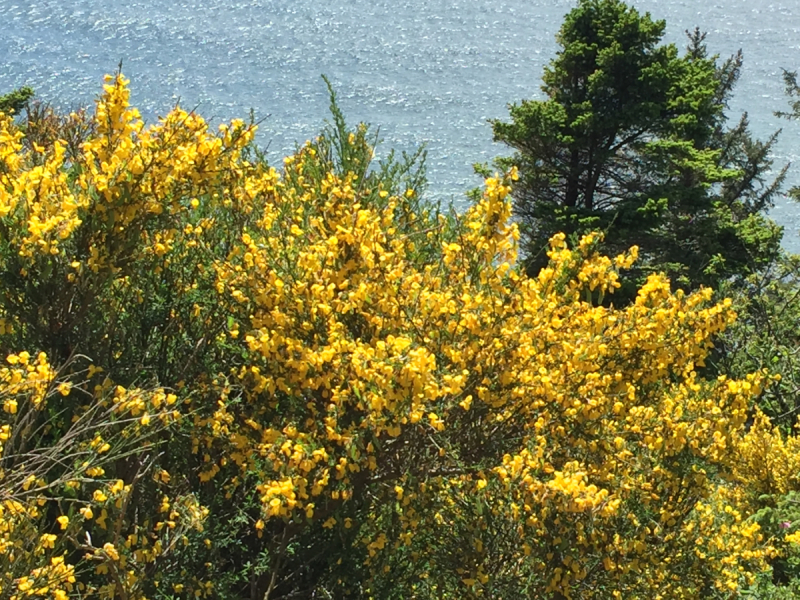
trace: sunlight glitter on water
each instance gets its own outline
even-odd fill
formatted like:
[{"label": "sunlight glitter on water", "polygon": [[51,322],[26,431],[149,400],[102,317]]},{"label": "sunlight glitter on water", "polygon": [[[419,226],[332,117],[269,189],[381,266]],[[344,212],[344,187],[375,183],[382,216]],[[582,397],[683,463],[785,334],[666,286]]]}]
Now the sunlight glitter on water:
[{"label": "sunlight glitter on water", "polygon": [[[0,91],[31,84],[42,97],[65,107],[90,103],[100,87],[103,74],[114,71],[120,60],[132,82],[133,100],[149,121],[166,112],[177,100],[216,121],[247,115],[252,107],[262,122],[259,140],[274,162],[318,131],[327,114],[327,97],[320,75],[325,73],[336,86],[343,110],[351,121],[366,121],[380,127],[385,149],[411,150],[423,142],[429,149],[430,195],[463,206],[464,191],[480,183],[470,167],[505,152],[492,142],[488,119],[507,116],[507,103],[538,96],[542,69],[556,50],[554,35],[573,2],[565,0],[356,0],[324,2],[275,0],[135,0],[121,4],[98,0],[8,0],[0,3]],[[698,0],[665,3],[648,0],[636,3],[639,8],[667,21],[667,40],[684,45],[683,31],[698,25],[709,32],[710,51],[726,56],[742,47],[745,55],[744,71],[731,106],[732,114],[748,109],[754,131],[762,139],[781,126],[785,129],[775,157],[781,165],[796,153],[799,124],[780,121],[771,114],[786,107],[780,70],[800,68],[799,8],[789,0],[753,7],[753,0],[734,0],[712,4]],[[800,208],[781,198],[773,214],[787,229],[786,247],[800,251]],[[796,170],[790,172],[789,183],[800,183]]]}]

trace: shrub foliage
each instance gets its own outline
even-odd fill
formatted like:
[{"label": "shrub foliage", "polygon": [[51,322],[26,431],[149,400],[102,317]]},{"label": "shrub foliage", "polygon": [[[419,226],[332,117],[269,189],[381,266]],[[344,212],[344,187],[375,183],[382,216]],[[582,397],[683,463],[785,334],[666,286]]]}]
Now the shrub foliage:
[{"label": "shrub foliage", "polygon": [[[636,261],[637,248],[611,259],[596,252],[601,236],[591,233],[569,248],[562,234],[551,238],[548,266],[531,279],[517,263],[517,234],[508,197],[515,172],[488,178],[481,198],[465,214],[443,213],[421,200],[422,176],[415,156],[373,164],[374,139],[365,125],[350,130],[333,103],[333,123],[274,169],[251,144],[256,126],[238,120],[214,130],[200,116],[177,108],[149,127],[129,105],[128,83],[121,74],[109,78],[94,113],[55,117],[33,142],[7,117],[0,119],[0,341],[8,366],[1,370],[0,597],[236,598],[437,598],[730,597],[768,568],[768,561],[792,543],[756,520],[765,495],[797,491],[798,449],[751,406],[767,380],[763,372],[708,380],[699,374],[715,337],[735,318],[728,301],[713,303],[710,290],[671,293],[668,279],[653,274],[624,309],[602,302],[619,287],[619,272]],[[82,132],[77,152],[67,152],[67,133]]]}]

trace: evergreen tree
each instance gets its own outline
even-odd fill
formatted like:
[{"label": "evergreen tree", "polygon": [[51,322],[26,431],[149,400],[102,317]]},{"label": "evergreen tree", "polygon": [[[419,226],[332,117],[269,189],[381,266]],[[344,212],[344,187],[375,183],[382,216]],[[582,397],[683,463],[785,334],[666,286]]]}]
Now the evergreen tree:
[{"label": "evergreen tree", "polygon": [[727,125],[726,108],[742,66],[741,52],[719,65],[717,56],[708,56],[703,33],[691,32],[687,51],[682,57],[674,45],[661,43],[665,25],[617,0],[582,0],[566,17],[557,39],[561,49],[543,75],[545,100],[526,100],[510,107],[511,122],[493,121],[494,138],[517,150],[514,156],[500,161],[501,165],[518,164],[521,177],[514,191],[515,212],[522,228],[530,273],[545,265],[547,240],[559,230],[575,237],[595,228],[606,232],[606,250],[612,253],[636,244],[642,257],[631,284],[649,272],[664,271],[684,289],[713,284],[750,272],[771,261],[779,251],[782,229],[763,215],[781,184],[783,172],[771,183],[766,178],[772,163],[768,156],[778,134],[761,143],[752,139],[745,114],[734,128]]},{"label": "evergreen tree", "polygon": [[[789,101],[790,111],[776,111],[776,116],[792,120],[800,120],[800,83],[798,83],[798,76],[796,71],[790,71],[784,70],[783,76],[785,85],[785,91]],[[788,193],[789,197],[800,202],[800,186],[793,186]]]},{"label": "evergreen tree", "polygon": [[0,96],[0,112],[8,114],[18,114],[27,104],[34,95],[34,91],[31,87],[25,86]]}]

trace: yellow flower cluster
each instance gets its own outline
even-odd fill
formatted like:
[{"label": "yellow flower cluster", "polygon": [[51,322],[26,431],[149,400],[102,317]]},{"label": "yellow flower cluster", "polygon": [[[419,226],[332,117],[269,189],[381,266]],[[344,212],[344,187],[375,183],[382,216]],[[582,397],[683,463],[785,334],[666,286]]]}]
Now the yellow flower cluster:
[{"label": "yellow flower cluster", "polygon": [[[732,561],[732,570],[761,568],[768,552],[752,529],[742,528],[730,513],[722,513],[725,544],[738,550],[732,555],[675,553],[677,547],[693,548],[696,539],[680,529],[695,518],[697,499],[720,493],[699,465],[728,470],[738,461],[737,448],[751,399],[759,392],[761,380],[704,382],[697,375],[714,337],[735,317],[726,303],[712,306],[708,289],[689,296],[672,293],[667,280],[653,275],[630,307],[615,309],[585,301],[587,292],[609,293],[619,286],[616,269],[631,266],[637,250],[613,260],[595,254],[592,235],[572,250],[559,235],[552,241],[551,265],[535,279],[524,279],[514,267],[516,231],[508,207],[509,178],[488,179],[483,199],[464,215],[457,239],[447,240],[443,223],[425,223],[432,231],[407,231],[401,196],[377,204],[355,178],[328,173],[319,186],[304,175],[317,164],[311,146],[300,150],[266,200],[265,216],[217,270],[217,291],[231,300],[237,323],[249,323],[243,340],[252,358],[237,374],[248,390],[245,412],[254,426],[237,428],[235,419],[215,431],[230,440],[230,455],[247,472],[260,465],[265,519],[297,520],[327,514],[372,479],[380,480],[391,468],[383,448],[412,447],[411,455],[426,456],[428,473],[457,467],[468,453],[460,436],[475,421],[517,428],[521,446],[493,470],[515,518],[523,526],[551,591],[566,594],[598,572],[588,567],[594,560],[605,564],[604,574],[623,589],[643,590],[661,586],[671,594],[697,594],[696,581],[673,582],[675,572],[715,573],[729,585],[728,571],[719,571],[717,560]],[[404,538],[414,536],[423,522],[420,494],[402,494]],[[419,261],[420,246],[440,239],[441,261]],[[371,560],[388,545],[379,531],[365,542]],[[498,487],[486,486],[486,503],[497,503]],[[447,523],[440,511],[430,525]],[[450,487],[446,492],[456,497],[465,492]]]},{"label": "yellow flower cluster", "polygon": [[[23,351],[17,354],[7,355],[6,360],[7,366],[0,367],[0,384],[3,390],[3,411],[9,415],[17,414],[19,407],[18,403],[21,396],[25,397],[34,408],[38,408],[44,400],[50,389],[55,373],[48,363],[44,353],[40,353],[34,361],[28,352]],[[2,442],[8,439],[11,432],[4,428],[0,433],[0,450],[2,450]]]},{"label": "yellow flower cluster", "polygon": [[[462,215],[442,215],[418,202],[413,188],[387,184],[365,164],[363,130],[338,138],[343,158],[337,163],[320,140],[306,144],[277,171],[246,154],[256,129],[237,120],[213,133],[202,118],[177,108],[148,128],[130,105],[127,81],[120,75],[108,81],[80,155],[69,163],[62,144],[29,152],[10,119],[0,119],[0,219],[19,225],[2,230],[27,276],[56,274],[70,304],[99,295],[114,323],[95,338],[113,367],[121,367],[136,336],[162,339],[130,360],[148,363],[155,385],[147,392],[110,373],[100,382],[99,368],[59,389],[66,399],[85,393],[117,419],[117,427],[82,438],[80,450],[88,459],[68,482],[83,504],[36,540],[37,571],[13,575],[14,594],[44,595],[77,586],[107,598],[142,594],[142,575],[199,530],[208,512],[197,497],[256,498],[258,515],[251,515],[255,538],[286,560],[292,536],[338,528],[371,574],[369,589],[394,568],[419,569],[410,588],[439,597],[489,596],[494,583],[527,580],[545,597],[694,597],[733,594],[763,568],[774,551],[751,520],[755,492],[780,493],[797,487],[798,447],[770,428],[762,416],[748,430],[746,420],[765,377],[759,373],[740,381],[703,378],[699,373],[715,337],[735,318],[728,302],[712,303],[710,290],[673,294],[665,277],[651,275],[632,304],[619,308],[608,302],[638,250],[611,259],[595,253],[599,235],[587,236],[571,249],[560,234],[551,241],[549,266],[529,279],[516,264],[518,235],[508,197],[515,172],[486,179],[482,197]],[[180,421],[186,427],[187,455],[149,475],[114,476],[111,457],[153,428]],[[54,374],[44,359],[17,352],[0,371],[0,387],[5,415],[20,414],[19,396],[36,408],[53,388]],[[12,512],[38,526],[37,498],[29,498],[0,520],[8,547],[20,540]],[[56,554],[70,534],[93,573],[81,582]],[[112,340],[117,324],[163,309],[163,321]],[[171,585],[175,594],[211,595],[212,585],[185,581]],[[458,591],[445,593],[433,567],[458,575]],[[63,310],[47,321],[56,339],[72,313]],[[218,372],[190,370],[200,355],[213,357]],[[32,494],[50,484],[35,473],[26,484]],[[135,512],[132,481],[146,489]],[[148,306],[157,291],[172,304]],[[190,492],[167,493],[178,483]]]},{"label": "yellow flower cluster", "polygon": [[[0,594],[14,600],[26,598],[48,598],[64,600],[77,592],[113,599],[120,595],[119,580],[124,578],[127,594],[134,593],[146,566],[167,552],[175,537],[188,529],[201,530],[208,511],[197,504],[194,496],[162,497],[162,518],[150,525],[134,525],[125,544],[125,556],[110,542],[97,544],[91,539],[115,538],[128,527],[127,505],[132,488],[120,479],[103,480],[106,469],[157,429],[145,422],[145,416],[150,414],[161,429],[179,416],[173,408],[176,397],[161,390],[149,391],[99,385],[95,390],[96,402],[75,415],[62,440],[38,447],[36,442],[40,435],[39,420],[47,417],[49,404],[70,394],[75,386],[59,379],[42,352],[35,360],[25,351],[6,356],[7,367],[0,368],[0,399],[4,408],[0,422],[0,455],[3,461],[0,479],[0,555],[4,558],[0,572]],[[95,573],[113,575],[114,583],[97,585],[77,579],[75,565],[66,562],[67,551],[75,549],[76,540],[82,540],[77,548],[87,552],[86,559],[96,564]],[[81,509],[57,516],[51,526],[48,513],[52,509],[65,509],[57,493],[67,489]],[[162,470],[158,475],[158,482],[169,483],[169,474]],[[81,393],[89,393],[84,382],[78,386]]]}]

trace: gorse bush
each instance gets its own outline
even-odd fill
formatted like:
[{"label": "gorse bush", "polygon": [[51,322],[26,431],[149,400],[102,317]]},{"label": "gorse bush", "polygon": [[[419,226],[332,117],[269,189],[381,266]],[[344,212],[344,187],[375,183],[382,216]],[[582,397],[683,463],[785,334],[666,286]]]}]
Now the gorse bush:
[{"label": "gorse bush", "polygon": [[[333,103],[333,123],[275,169],[253,147],[254,126],[238,120],[212,131],[201,117],[177,108],[149,127],[130,106],[127,80],[110,77],[93,113],[52,120],[33,144],[8,117],[0,121],[0,343],[10,365],[0,374],[4,414],[3,479],[0,483],[0,597],[218,598],[590,598],[729,598],[751,583],[792,543],[793,528],[763,529],[756,517],[766,495],[797,492],[798,454],[794,438],[786,439],[751,405],[768,380],[764,372],[707,380],[698,374],[715,338],[736,317],[727,302],[713,303],[710,290],[671,293],[668,279],[653,274],[625,309],[609,305],[622,271],[635,263],[637,248],[612,259],[598,254],[599,235],[590,233],[571,249],[560,234],[551,239],[548,266],[532,279],[517,264],[517,234],[508,197],[515,171],[487,179],[481,198],[463,214],[443,213],[421,200],[420,155],[373,164],[374,141],[366,125],[350,130]],[[66,153],[63,129],[81,134],[80,152]]]},{"label": "gorse bush", "polygon": [[[146,391],[99,384],[88,394],[85,379],[75,388],[69,380],[60,380],[41,353],[35,360],[25,352],[7,355],[7,367],[0,369],[4,403],[0,429],[3,483],[0,493],[0,592],[4,598],[45,597],[59,599],[85,594],[106,597],[139,597],[145,580],[139,578],[151,563],[168,554],[188,527],[201,529],[205,511],[192,496],[168,495],[161,484],[170,481],[166,471],[151,470],[152,458],[142,460],[155,450],[155,437],[181,415],[173,409],[176,397],[161,390]],[[153,505],[160,503],[160,510],[154,510],[149,517],[131,522],[128,512],[131,500],[143,502],[145,493]],[[144,476],[155,477],[149,490],[135,484]],[[86,401],[81,406],[64,406],[76,393]],[[129,547],[136,542],[136,551],[122,558],[118,548]],[[99,577],[87,576],[93,570]]]}]

